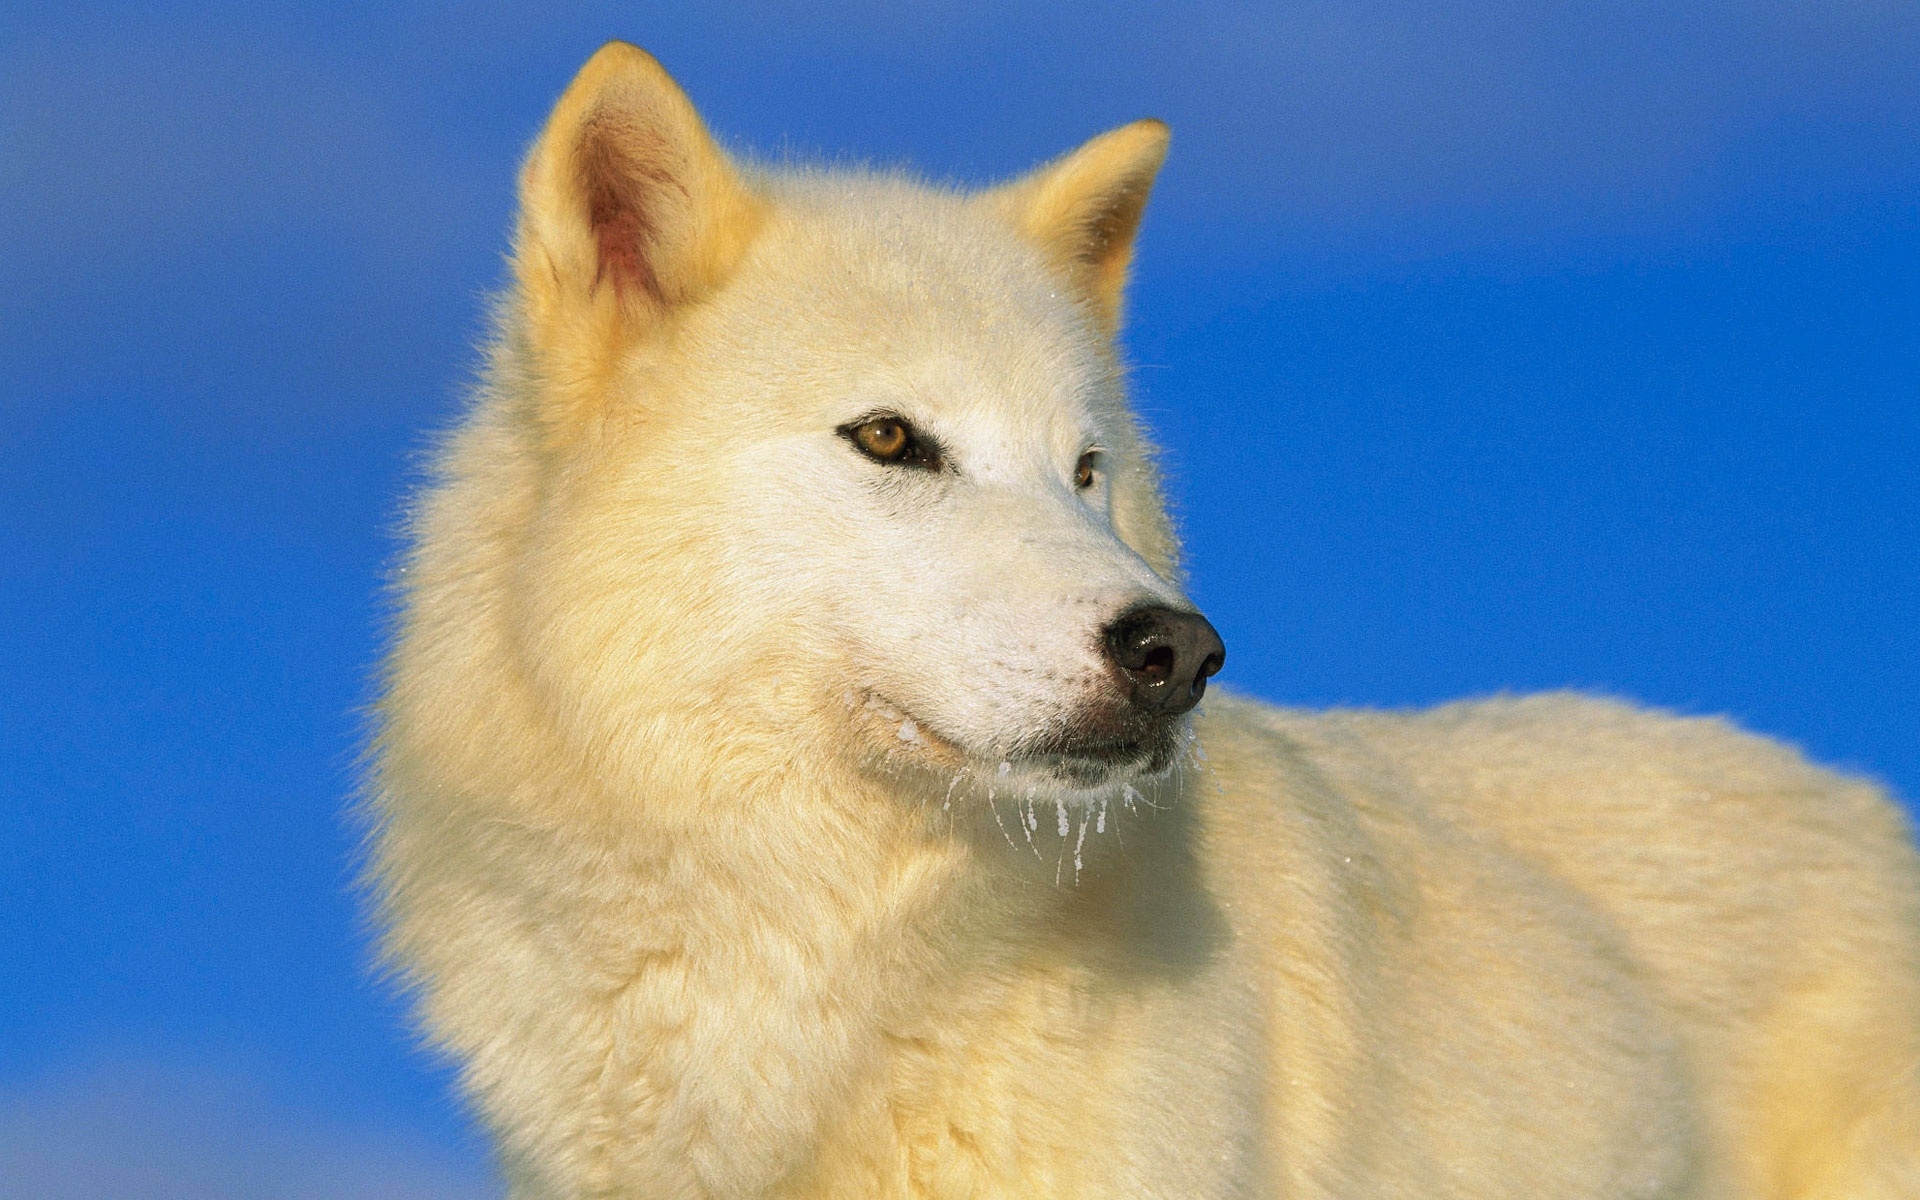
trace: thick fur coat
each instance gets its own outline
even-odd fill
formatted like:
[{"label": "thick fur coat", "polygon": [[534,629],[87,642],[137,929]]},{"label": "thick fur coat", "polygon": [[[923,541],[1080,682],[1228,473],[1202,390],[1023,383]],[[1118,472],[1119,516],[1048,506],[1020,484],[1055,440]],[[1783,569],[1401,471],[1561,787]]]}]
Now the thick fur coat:
[{"label": "thick fur coat", "polygon": [[821,1197],[1886,1200],[1920,1196],[1920,878],[1906,820],[1881,792],[1732,727],[1567,694],[1458,704],[1420,714],[1294,712],[1216,693],[1199,713],[1151,697],[1206,680],[1187,649],[1127,661],[1116,621],[1141,610],[1210,638],[1180,589],[1175,546],[1112,345],[1133,236],[1168,135],[1155,121],[1119,128],[1012,185],[964,195],[889,174],[746,168],[717,148],[683,94],[648,55],[613,43],[583,68],[526,161],[511,284],[484,380],[414,510],[373,755],[371,869],[391,957],[489,1129],[517,1200]]}]

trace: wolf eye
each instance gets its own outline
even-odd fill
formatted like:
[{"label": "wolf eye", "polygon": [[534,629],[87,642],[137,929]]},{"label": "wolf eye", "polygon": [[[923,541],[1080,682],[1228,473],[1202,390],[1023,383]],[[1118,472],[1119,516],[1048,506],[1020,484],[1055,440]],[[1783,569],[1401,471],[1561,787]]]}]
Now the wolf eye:
[{"label": "wolf eye", "polygon": [[863,423],[856,430],[856,442],[866,452],[876,458],[891,461],[904,456],[911,442],[911,437],[904,423],[890,418]]},{"label": "wolf eye", "polygon": [[864,455],[878,462],[903,465],[932,470],[941,466],[937,444],[917,432],[904,418],[890,414],[876,414],[841,427],[838,432],[849,439]]},{"label": "wolf eye", "polygon": [[1076,465],[1073,477],[1074,488],[1084,491],[1091,487],[1095,481],[1095,470],[1099,452],[1090,449],[1081,455]]}]

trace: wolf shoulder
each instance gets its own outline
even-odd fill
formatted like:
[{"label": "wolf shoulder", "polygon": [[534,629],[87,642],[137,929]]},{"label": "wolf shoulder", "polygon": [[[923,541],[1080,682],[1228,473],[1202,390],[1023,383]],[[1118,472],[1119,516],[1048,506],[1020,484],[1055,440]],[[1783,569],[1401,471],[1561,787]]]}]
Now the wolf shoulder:
[{"label": "wolf shoulder", "polygon": [[[1503,890],[1551,890],[1582,909],[1657,983],[1671,1005],[1723,1015],[1744,984],[1764,990],[1843,969],[1910,978],[1920,962],[1920,859],[1908,813],[1875,783],[1814,764],[1793,747],[1717,718],[1685,717],[1575,692],[1457,702],[1422,711],[1291,711],[1231,696],[1210,698],[1201,733],[1216,772],[1217,825],[1256,840],[1270,821],[1301,830],[1340,827],[1389,883],[1418,892],[1411,880],[1451,869],[1493,873]],[[1327,815],[1301,826],[1301,801]]]},{"label": "wolf shoulder", "polygon": [[1429,816],[1496,839],[1518,853],[1578,870],[1574,859],[1609,858],[1649,867],[1662,862],[1719,875],[1757,868],[1839,872],[1873,878],[1886,871],[1911,886],[1915,834],[1907,813],[1876,783],[1812,763],[1794,747],[1715,717],[1688,717],[1573,691],[1454,702],[1424,710],[1291,710],[1228,696],[1208,701],[1220,724],[1262,733],[1288,757],[1361,803],[1421,808]]},{"label": "wolf shoulder", "polygon": [[[1920,868],[1906,814],[1877,786],[1812,764],[1792,748],[1714,719],[1686,718],[1563,693],[1458,703],[1420,712],[1292,712],[1229,696],[1210,697],[1200,723],[1204,855],[1241,953],[1263,960],[1278,1027],[1312,1027],[1314,1050],[1274,1046],[1275,1061],[1317,1060],[1343,1111],[1377,1118],[1279,1130],[1288,1145],[1317,1144],[1366,1179],[1433,1179],[1443,1169],[1474,1182],[1461,1195],[1801,1195],[1812,1179],[1848,1181],[1831,1195],[1912,1195],[1919,1123],[1900,1064],[1920,1062]],[[1863,1117],[1860,1096],[1889,1098]],[[1515,1177],[1498,1163],[1528,1163]]]},{"label": "wolf shoulder", "polygon": [[[1379,879],[1372,887],[1419,911],[1443,888],[1488,911],[1545,903],[1637,980],[1660,1011],[1709,1040],[1740,1036],[1745,1020],[1767,1023],[1785,1000],[1832,992],[1888,1014],[1920,1015],[1920,860],[1908,813],[1876,784],[1811,763],[1797,749],[1716,718],[1692,718],[1570,692],[1468,701],[1410,712],[1286,710],[1226,696],[1211,703],[1201,728],[1218,777],[1212,826],[1234,832],[1214,842],[1223,859],[1238,855],[1230,841],[1261,841],[1264,829],[1286,825],[1286,838],[1337,827],[1352,845],[1337,857],[1366,855]],[[1479,879],[1471,890],[1449,887],[1457,875]],[[1308,823],[1294,815],[1303,805],[1324,815]],[[1304,871],[1298,846],[1281,851]],[[1907,1046],[1917,1032],[1901,1029],[1895,1043]]]}]

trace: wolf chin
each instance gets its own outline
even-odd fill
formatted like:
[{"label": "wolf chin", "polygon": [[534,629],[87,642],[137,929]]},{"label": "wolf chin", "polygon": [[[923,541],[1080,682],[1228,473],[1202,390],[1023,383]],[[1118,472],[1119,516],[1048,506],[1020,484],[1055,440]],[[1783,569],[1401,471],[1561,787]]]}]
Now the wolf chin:
[{"label": "wolf chin", "polygon": [[1182,590],[1173,536],[1113,344],[1134,234],[1169,135],[1157,121],[1123,126],[1010,184],[967,195],[886,172],[756,168],[728,156],[654,59],[618,42],[598,52],[563,96],[525,163],[512,266],[484,379],[413,508],[369,785],[370,869],[390,960],[412,985],[424,1031],[452,1056],[517,1198],[1138,1197],[1893,1200],[1920,1196],[1920,877],[1902,813],[1879,791],[1730,727],[1567,694],[1456,704],[1421,713],[1293,712],[1218,693],[1195,707],[1226,650]]}]

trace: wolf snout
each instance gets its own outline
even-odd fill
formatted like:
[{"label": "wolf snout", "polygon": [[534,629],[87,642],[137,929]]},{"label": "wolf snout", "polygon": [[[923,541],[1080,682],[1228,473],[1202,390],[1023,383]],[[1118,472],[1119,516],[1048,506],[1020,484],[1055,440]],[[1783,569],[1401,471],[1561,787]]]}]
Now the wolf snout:
[{"label": "wolf snout", "polygon": [[1132,707],[1146,714],[1174,716],[1191,710],[1204,695],[1207,679],[1223,668],[1225,647],[1215,628],[1202,615],[1155,605],[1128,609],[1105,628],[1104,640],[1106,654],[1127,686]]}]

